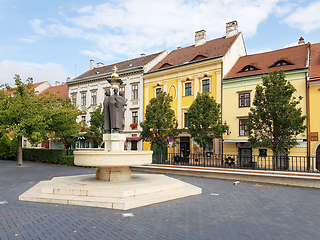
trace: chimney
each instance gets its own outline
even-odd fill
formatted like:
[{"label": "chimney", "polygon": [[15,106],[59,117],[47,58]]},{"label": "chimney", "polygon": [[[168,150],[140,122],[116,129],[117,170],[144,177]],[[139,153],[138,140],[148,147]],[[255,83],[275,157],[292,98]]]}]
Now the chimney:
[{"label": "chimney", "polygon": [[205,30],[202,30],[195,32],[195,46],[199,46],[205,44],[206,42],[206,32]]},{"label": "chimney", "polygon": [[70,81],[70,77],[68,77],[66,81],[68,81],[66,82]]},{"label": "chimney", "polygon": [[298,42],[299,45],[304,44],[305,44],[304,38],[302,37],[301,36]]},{"label": "chimney", "polygon": [[105,65],[103,63],[99,62],[97,64],[97,68],[103,67]]},{"label": "chimney", "polygon": [[60,81],[55,81],[55,86],[59,86],[60,85]]},{"label": "chimney", "polygon": [[141,53],[140,56],[141,57],[145,57],[147,55],[145,53]]},{"label": "chimney", "polygon": [[94,60],[91,59],[90,62],[90,70],[94,69]]},{"label": "chimney", "polygon": [[238,35],[238,25],[237,21],[232,21],[227,23],[226,24],[226,38],[228,38],[236,35],[237,33]]}]

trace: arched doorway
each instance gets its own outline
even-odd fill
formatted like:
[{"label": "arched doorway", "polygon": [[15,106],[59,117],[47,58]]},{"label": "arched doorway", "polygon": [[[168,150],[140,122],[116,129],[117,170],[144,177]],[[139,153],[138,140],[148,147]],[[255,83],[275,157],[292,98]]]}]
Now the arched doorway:
[{"label": "arched doorway", "polygon": [[320,144],[317,148],[316,153],[316,169],[320,171]]}]

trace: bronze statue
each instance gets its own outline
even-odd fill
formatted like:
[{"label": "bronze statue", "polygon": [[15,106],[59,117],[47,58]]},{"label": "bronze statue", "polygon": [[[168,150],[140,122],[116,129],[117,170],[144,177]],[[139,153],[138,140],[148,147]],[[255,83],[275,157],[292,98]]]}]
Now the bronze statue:
[{"label": "bronze statue", "polygon": [[104,127],[105,133],[118,133],[122,132],[122,128],[124,113],[124,108],[126,104],[126,102],[123,96],[119,95],[118,94],[118,90],[116,87],[114,90],[114,94],[110,97],[110,93],[106,92],[106,95],[103,103],[104,111]]}]

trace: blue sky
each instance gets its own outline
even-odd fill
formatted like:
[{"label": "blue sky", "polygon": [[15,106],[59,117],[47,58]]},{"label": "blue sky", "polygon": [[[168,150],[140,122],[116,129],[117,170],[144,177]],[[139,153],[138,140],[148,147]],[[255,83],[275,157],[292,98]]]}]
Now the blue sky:
[{"label": "blue sky", "polygon": [[52,1],[34,0],[30,1],[22,0],[0,0],[0,84],[7,83],[12,86],[14,82],[13,78],[15,74],[20,74],[22,79],[33,77],[35,82],[48,81],[54,86],[55,81],[65,82],[67,77],[73,78],[83,73],[89,69],[89,60],[94,59],[95,63],[102,62],[106,65],[132,58],[139,57],[142,52],[148,54],[165,50],[169,52],[179,46],[184,47],[194,44],[194,32],[205,28],[208,40],[225,36],[225,24],[230,21],[238,20],[239,29],[243,34],[248,54],[278,49],[296,44],[301,36],[307,42],[316,43],[320,42],[320,1],[288,0],[142,0],[96,0],[86,1],[82,0]]}]

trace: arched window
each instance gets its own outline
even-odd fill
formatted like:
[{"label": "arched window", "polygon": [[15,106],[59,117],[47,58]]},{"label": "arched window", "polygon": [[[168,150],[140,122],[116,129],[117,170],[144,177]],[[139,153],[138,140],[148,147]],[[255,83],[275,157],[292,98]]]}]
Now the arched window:
[{"label": "arched window", "polygon": [[260,69],[252,65],[246,65],[246,66],[242,68],[239,72],[239,73],[242,72],[246,72],[251,71],[260,70]]}]

